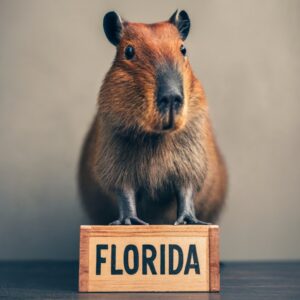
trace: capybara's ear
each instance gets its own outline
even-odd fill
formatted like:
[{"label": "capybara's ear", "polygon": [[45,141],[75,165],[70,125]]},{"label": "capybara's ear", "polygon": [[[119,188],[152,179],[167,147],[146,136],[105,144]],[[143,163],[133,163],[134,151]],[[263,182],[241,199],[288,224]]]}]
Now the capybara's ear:
[{"label": "capybara's ear", "polygon": [[107,38],[113,45],[117,46],[120,42],[122,34],[123,28],[123,23],[122,19],[116,12],[112,11],[107,13],[104,17],[103,22],[103,27]]},{"label": "capybara's ear", "polygon": [[185,40],[187,38],[190,28],[190,20],[188,15],[186,11],[183,10],[179,12],[176,10],[169,20],[170,23],[174,24],[177,28],[179,32],[182,39],[183,40]]}]

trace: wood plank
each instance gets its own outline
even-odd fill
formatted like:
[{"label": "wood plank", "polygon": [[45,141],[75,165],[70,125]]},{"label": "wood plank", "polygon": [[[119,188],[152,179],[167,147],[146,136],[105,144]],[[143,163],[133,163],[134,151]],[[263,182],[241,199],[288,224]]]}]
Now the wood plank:
[{"label": "wood plank", "polygon": [[181,234],[184,236],[197,236],[200,234],[207,237],[208,236],[209,228],[212,225],[207,226],[193,225],[182,225],[178,226],[170,225],[147,225],[143,226],[139,225],[132,225],[128,226],[124,225],[116,225],[112,226],[104,225],[81,225],[80,230],[83,234],[87,233],[89,237],[101,235],[102,236],[178,236]]},{"label": "wood plank", "polygon": [[169,291],[209,291],[211,286],[210,282],[210,254],[211,248],[209,234],[211,229],[218,229],[218,226],[183,225],[178,226],[168,225],[151,225],[147,226],[80,226],[80,248],[79,291],[83,292],[92,291],[110,292],[133,291]]},{"label": "wood plank", "polygon": [[83,292],[87,292],[88,291],[89,277],[89,236],[84,230],[80,229],[80,241],[79,262],[79,268],[80,272],[79,277],[79,290]]},{"label": "wood plank", "polygon": [[209,231],[209,273],[210,291],[215,292],[221,291],[220,290],[220,269],[219,248],[219,227],[217,226],[210,226]]}]

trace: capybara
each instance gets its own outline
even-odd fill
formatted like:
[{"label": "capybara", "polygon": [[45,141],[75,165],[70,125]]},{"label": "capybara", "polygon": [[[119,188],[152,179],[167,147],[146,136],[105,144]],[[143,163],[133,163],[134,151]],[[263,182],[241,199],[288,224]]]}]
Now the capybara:
[{"label": "capybara", "polygon": [[150,24],[128,22],[120,17],[116,12],[110,12],[105,15],[103,22],[104,30],[107,38],[116,48],[116,55],[112,65],[105,77],[99,95],[97,112],[82,149],[79,171],[79,186],[83,204],[94,224],[182,224],[204,224],[215,221],[223,205],[226,192],[227,178],[225,165],[215,140],[209,116],[206,98],[202,87],[192,70],[184,43],[190,29],[190,19],[185,11],[176,11],[168,21]]}]

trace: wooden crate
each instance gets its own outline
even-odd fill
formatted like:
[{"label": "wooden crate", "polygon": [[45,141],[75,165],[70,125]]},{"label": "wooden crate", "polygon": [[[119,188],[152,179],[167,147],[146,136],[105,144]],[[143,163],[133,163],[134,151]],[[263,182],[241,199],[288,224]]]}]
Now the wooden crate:
[{"label": "wooden crate", "polygon": [[79,292],[138,292],[205,291],[216,292],[220,290],[219,252],[219,227],[215,225],[204,226],[196,225],[162,225],[132,226],[80,226],[80,233]]}]

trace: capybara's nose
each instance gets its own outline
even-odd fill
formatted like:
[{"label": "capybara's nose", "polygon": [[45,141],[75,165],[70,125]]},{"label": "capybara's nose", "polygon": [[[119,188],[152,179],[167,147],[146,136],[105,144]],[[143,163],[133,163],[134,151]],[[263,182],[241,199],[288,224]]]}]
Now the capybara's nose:
[{"label": "capybara's nose", "polygon": [[156,104],[159,112],[164,116],[169,115],[173,117],[178,113],[183,104],[184,99],[183,95],[182,76],[173,64],[167,64],[160,68],[157,72],[157,81]]},{"label": "capybara's nose", "polygon": [[175,113],[177,113],[180,109],[183,103],[183,98],[181,94],[177,92],[173,93],[167,92],[169,93],[162,93],[160,96],[159,94],[157,100],[157,104],[159,111],[163,114],[164,114],[171,111]]}]

